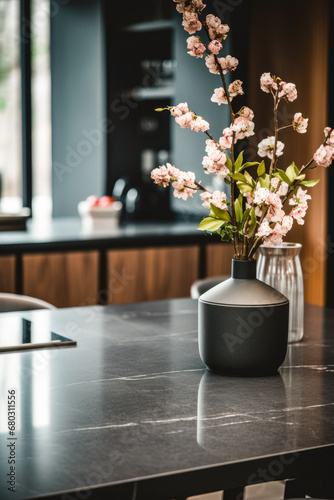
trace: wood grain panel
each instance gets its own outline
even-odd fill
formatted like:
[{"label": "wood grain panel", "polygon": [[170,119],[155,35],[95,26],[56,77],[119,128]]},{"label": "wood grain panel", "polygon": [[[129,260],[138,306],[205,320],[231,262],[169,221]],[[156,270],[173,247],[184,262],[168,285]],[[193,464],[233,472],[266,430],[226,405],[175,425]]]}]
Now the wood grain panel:
[{"label": "wood grain panel", "polygon": [[166,299],[189,296],[191,284],[198,278],[199,256],[199,246],[194,246],[185,247],[151,248],[127,250],[117,250],[109,251],[107,255],[108,275],[108,303],[116,304],[132,302]]},{"label": "wood grain panel", "polygon": [[210,244],[206,246],[206,273],[207,277],[219,276],[226,275],[231,276],[231,261],[233,257],[234,253],[234,248],[232,244],[225,244]]},{"label": "wood grain panel", "polygon": [[[323,0],[313,3],[300,0],[281,0],[278,4],[260,0],[254,0],[251,4],[251,34],[249,56],[249,82],[247,94],[249,106],[254,110],[256,127],[255,134],[251,139],[248,154],[258,161],[256,144],[262,139],[273,134],[272,97],[260,90],[259,79],[262,73],[269,71],[286,81],[295,83],[298,91],[298,99],[292,103],[281,102],[279,120],[281,126],[290,124],[295,112],[302,112],[303,116],[309,118],[308,132],[304,134],[297,134],[290,128],[281,131],[279,139],[285,144],[284,153],[279,159],[278,167],[284,169],[294,160],[299,168],[309,160],[324,139],[323,130],[327,124],[328,27],[328,0]],[[321,178],[320,184],[308,191],[312,196],[304,226],[299,226],[295,223],[293,229],[286,240],[302,243],[303,247],[301,257],[305,281],[305,302],[321,305],[325,305],[325,285],[327,252],[326,247],[326,195],[327,173],[325,169],[319,167],[308,173],[307,178]],[[300,43],[300,35],[297,30],[290,27],[298,26],[301,20],[301,12],[303,29],[309,36],[303,38],[303,44]],[[265,43],[264,40],[272,40],[272,43]]]},{"label": "wood grain panel", "polygon": [[98,275],[99,255],[97,251],[91,251],[89,252],[77,252],[42,254],[31,254],[23,256],[23,293],[32,296],[48,301],[57,307],[67,307],[96,304],[98,297]]},{"label": "wood grain panel", "polygon": [[15,256],[0,256],[0,292],[15,293]]}]

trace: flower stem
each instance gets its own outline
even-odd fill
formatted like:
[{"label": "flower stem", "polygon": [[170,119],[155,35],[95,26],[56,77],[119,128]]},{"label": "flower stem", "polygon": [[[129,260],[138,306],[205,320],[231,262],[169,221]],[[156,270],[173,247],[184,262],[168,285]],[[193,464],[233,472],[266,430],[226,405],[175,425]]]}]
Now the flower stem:
[{"label": "flower stem", "polygon": [[207,131],[205,131],[205,134],[212,140],[216,142],[212,135]]},{"label": "flower stem", "polygon": [[270,178],[271,178],[276,166],[277,157],[276,154],[278,138],[278,119],[277,112],[279,100],[278,98],[279,86],[278,86],[277,90],[274,96],[274,120],[275,134],[275,138],[273,156],[270,166],[269,173]]}]

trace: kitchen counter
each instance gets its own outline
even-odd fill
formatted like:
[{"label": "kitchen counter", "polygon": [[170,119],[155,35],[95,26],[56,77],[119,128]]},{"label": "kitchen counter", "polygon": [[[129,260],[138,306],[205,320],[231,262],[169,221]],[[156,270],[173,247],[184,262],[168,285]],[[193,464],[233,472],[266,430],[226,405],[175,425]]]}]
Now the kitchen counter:
[{"label": "kitchen counter", "polygon": [[[184,244],[189,244],[205,242],[209,237],[202,232],[197,230],[198,222],[146,222],[126,223],[114,228],[106,230],[85,230],[80,218],[57,218],[49,221],[29,220],[26,231],[16,231],[0,232],[0,253],[6,253],[16,251],[25,251],[52,248],[52,249],[69,247],[74,248],[83,248],[101,246],[111,246],[116,248],[127,246],[146,246],[158,244],[168,245],[177,243]],[[220,240],[212,238],[212,243]]]}]

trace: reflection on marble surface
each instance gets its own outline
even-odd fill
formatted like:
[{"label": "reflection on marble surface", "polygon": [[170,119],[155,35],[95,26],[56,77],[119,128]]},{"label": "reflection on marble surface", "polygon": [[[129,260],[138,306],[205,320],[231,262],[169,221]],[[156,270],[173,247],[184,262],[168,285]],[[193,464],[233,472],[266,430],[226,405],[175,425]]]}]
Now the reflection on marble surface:
[{"label": "reflection on marble surface", "polygon": [[78,489],[131,481],[135,478],[162,477],[183,471],[205,471],[213,467],[242,462],[251,464],[252,460],[276,454],[299,452],[307,448],[325,446],[334,444],[334,312],[328,311],[324,317],[320,307],[306,308],[309,319],[306,323],[305,339],[301,343],[290,346],[288,355],[279,375],[272,377],[242,379],[211,375],[206,371],[199,357],[197,343],[197,303],[189,299],[105,307],[99,306],[24,313],[25,318],[48,322],[51,331],[69,336],[78,342],[78,348],[2,354],[0,360],[0,411],[0,457],[6,456],[6,397],[8,388],[15,387],[20,401],[17,417],[22,424],[18,430],[17,465],[18,469],[17,492],[9,494],[6,487],[7,461],[0,460],[0,500],[28,498],[59,491],[74,492]]}]

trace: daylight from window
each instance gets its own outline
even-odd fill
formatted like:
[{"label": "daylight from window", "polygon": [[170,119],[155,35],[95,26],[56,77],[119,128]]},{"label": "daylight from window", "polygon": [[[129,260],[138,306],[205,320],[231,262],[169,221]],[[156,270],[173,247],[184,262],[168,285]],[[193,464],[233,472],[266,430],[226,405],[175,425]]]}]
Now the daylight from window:
[{"label": "daylight from window", "polygon": [[21,80],[20,57],[20,36],[24,39],[31,34],[32,74],[31,79],[32,91],[32,165],[33,187],[33,212],[35,216],[51,214],[52,205],[51,200],[51,133],[50,88],[50,53],[49,49],[50,33],[50,9],[48,0],[31,0],[31,21],[20,28],[20,0],[0,0],[0,164],[1,186],[1,211],[16,212],[22,207],[22,143],[21,120]]}]

